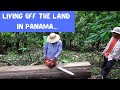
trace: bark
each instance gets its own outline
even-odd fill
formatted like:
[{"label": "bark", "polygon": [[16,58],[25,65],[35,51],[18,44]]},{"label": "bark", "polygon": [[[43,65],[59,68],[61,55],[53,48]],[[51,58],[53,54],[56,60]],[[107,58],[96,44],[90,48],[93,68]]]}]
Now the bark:
[{"label": "bark", "polygon": [[74,73],[74,75],[73,76],[66,73],[56,68],[56,67],[52,69],[50,69],[44,65],[27,66],[8,66],[0,67],[0,79],[86,79],[91,77],[91,66],[89,62],[78,62],[74,63],[70,63],[64,64],[60,67],[64,67],[63,68],[68,70]]}]

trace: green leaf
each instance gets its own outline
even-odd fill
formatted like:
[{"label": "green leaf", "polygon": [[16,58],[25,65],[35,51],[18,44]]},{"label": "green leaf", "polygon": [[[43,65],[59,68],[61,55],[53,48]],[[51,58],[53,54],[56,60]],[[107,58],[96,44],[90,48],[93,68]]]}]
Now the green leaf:
[{"label": "green leaf", "polygon": [[68,63],[70,61],[66,60],[62,60],[62,62]]},{"label": "green leaf", "polygon": [[43,45],[45,45],[47,41],[47,36],[43,36]]}]

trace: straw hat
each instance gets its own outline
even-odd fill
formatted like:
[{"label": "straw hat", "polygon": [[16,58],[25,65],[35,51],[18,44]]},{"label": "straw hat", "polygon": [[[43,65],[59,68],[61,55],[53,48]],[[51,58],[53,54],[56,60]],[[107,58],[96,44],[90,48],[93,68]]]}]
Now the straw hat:
[{"label": "straw hat", "polygon": [[120,27],[116,27],[110,32],[116,32],[114,33],[120,34]]},{"label": "straw hat", "polygon": [[55,43],[55,42],[59,41],[60,37],[58,34],[52,33],[47,37],[47,42],[51,43]]}]

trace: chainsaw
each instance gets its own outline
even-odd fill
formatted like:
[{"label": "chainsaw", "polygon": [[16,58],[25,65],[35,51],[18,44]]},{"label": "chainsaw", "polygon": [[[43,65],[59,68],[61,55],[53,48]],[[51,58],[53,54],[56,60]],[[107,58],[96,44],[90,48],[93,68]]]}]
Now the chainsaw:
[{"label": "chainsaw", "polygon": [[[68,74],[73,75],[74,75],[74,73],[70,71],[59,66],[56,66],[56,68]],[[62,64],[60,61],[60,66]]]},{"label": "chainsaw", "polygon": [[[58,67],[58,65],[55,66],[55,67],[60,70],[68,74],[73,75],[74,75],[74,73],[61,67],[59,66],[62,66],[62,62],[60,62]],[[50,60],[52,60],[51,58]]]},{"label": "chainsaw", "polygon": [[[74,75],[74,73],[68,70],[61,67],[60,66],[62,66],[62,62],[61,61],[59,66],[58,65],[56,66],[55,67],[60,70],[70,75]],[[36,65],[34,64],[38,63],[38,61],[32,64],[30,65]]]}]

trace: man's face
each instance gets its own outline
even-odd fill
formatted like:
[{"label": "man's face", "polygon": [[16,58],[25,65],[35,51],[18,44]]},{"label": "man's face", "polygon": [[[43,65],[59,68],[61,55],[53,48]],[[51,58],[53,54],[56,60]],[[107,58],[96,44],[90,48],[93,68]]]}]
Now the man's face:
[{"label": "man's face", "polygon": [[120,38],[120,34],[118,34],[114,32],[113,31],[112,36],[115,38]]}]

